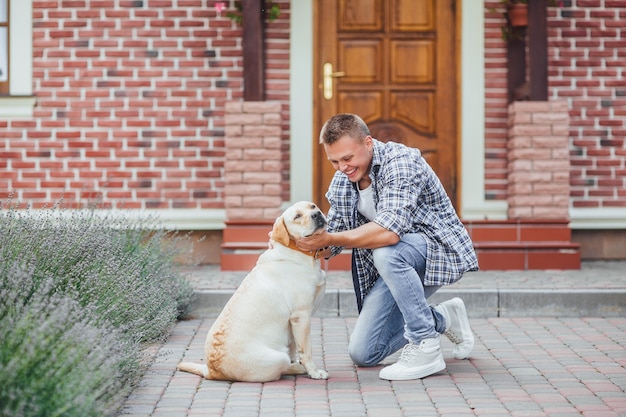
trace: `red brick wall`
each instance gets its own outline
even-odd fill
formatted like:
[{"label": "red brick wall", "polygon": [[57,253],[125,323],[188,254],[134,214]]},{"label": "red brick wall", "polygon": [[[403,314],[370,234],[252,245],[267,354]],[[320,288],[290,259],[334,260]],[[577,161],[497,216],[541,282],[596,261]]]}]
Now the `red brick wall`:
[{"label": "red brick wall", "polygon": [[[101,197],[110,204],[123,201],[126,207],[155,208],[224,208],[224,103],[242,98],[241,28],[214,9],[213,0],[94,0],[56,1],[34,0],[34,91],[38,99],[32,120],[0,120],[0,199],[15,191],[17,200],[32,203],[35,207],[56,202],[61,196],[69,207],[88,197]],[[626,150],[624,145],[626,112],[626,74],[623,63],[626,59],[626,31],[622,23],[626,17],[626,0],[567,0],[549,10],[550,98],[568,100],[570,110],[571,174],[571,196],[574,207],[626,207]],[[502,6],[498,0],[485,1],[485,161],[486,199],[503,200],[507,198],[507,143],[506,53],[500,30],[503,23]],[[282,199],[288,201],[289,151],[289,0],[275,0],[281,6],[281,17],[267,24],[266,99],[281,102]],[[233,0],[225,1],[232,10]]]},{"label": "red brick wall", "polygon": [[[224,104],[242,98],[241,28],[226,17],[226,10],[218,16],[212,0],[101,0],[53,1],[33,0],[33,68],[34,90],[37,100],[33,118],[28,120],[0,119],[0,198],[5,199],[14,191],[14,200],[40,207],[63,198],[66,207],[78,206],[88,198],[102,198],[106,205],[121,203],[128,208],[224,208]],[[282,0],[280,19],[267,24],[267,98],[282,102],[282,140],[288,139],[288,82],[289,78],[288,33],[289,1]],[[234,2],[226,1],[231,10]]]},{"label": "red brick wall", "polygon": [[[559,6],[549,7],[549,99],[567,100],[570,111],[571,189],[571,204],[575,207],[626,207],[626,79],[626,30],[623,23],[626,18],[626,0],[558,0]],[[500,29],[504,22],[503,7],[499,1],[485,1],[485,6],[486,136],[486,167],[485,178],[487,199],[506,199],[506,141],[507,135],[506,56],[505,43],[501,38]]]},{"label": "red brick wall", "polygon": [[549,58],[552,97],[568,99],[570,103],[571,181],[571,197],[573,207],[626,207],[626,65],[626,28],[624,24],[626,17],[626,1],[599,0],[591,1],[573,1],[573,7],[565,7],[558,11],[549,32],[551,48]]},{"label": "red brick wall", "polygon": [[485,1],[485,143],[485,200],[507,200],[507,146],[508,124],[507,75],[507,67],[506,44],[502,39],[501,28],[504,23],[503,12],[504,8],[499,0]]}]

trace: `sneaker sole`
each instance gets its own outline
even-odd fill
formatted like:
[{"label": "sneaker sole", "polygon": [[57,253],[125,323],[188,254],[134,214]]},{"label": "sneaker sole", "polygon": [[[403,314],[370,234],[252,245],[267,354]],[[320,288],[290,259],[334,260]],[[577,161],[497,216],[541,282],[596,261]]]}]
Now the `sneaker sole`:
[{"label": "sneaker sole", "polygon": [[473,349],[475,343],[473,333],[471,327],[467,318],[467,314],[465,306],[463,301],[459,298],[451,299],[457,306],[462,313],[462,317],[466,320],[460,320],[458,316],[459,321],[465,322],[466,326],[462,326],[463,330],[468,330],[470,337],[464,339],[470,346],[463,348],[460,347],[460,345],[456,345],[453,350],[453,354],[454,358],[459,360],[466,359],[469,357]]},{"label": "sneaker sole", "polygon": [[438,360],[425,367],[422,367],[413,371],[407,372],[399,376],[393,377],[384,375],[384,369],[380,371],[379,376],[380,379],[389,380],[391,381],[398,380],[398,381],[405,380],[421,379],[446,369],[446,365],[442,356]]}]

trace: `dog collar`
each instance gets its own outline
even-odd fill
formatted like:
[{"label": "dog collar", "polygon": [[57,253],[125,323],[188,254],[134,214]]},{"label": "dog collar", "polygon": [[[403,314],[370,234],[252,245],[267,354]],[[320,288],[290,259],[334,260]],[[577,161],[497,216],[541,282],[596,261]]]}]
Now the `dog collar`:
[{"label": "dog collar", "polygon": [[300,248],[296,245],[295,240],[291,239],[290,238],[288,248],[298,251],[304,254],[312,257],[316,260],[321,258],[323,251],[327,248],[316,249],[318,250],[312,251],[307,251]]}]

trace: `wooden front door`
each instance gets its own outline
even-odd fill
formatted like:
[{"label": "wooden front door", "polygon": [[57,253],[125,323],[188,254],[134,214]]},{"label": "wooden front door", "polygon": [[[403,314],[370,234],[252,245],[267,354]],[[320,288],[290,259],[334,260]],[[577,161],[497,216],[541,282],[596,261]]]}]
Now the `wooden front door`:
[{"label": "wooden front door", "polygon": [[328,204],[324,196],[334,171],[317,139],[323,123],[334,114],[347,112],[360,115],[369,126],[373,137],[384,141],[391,140],[419,148],[440,178],[454,204],[456,200],[457,103],[456,30],[456,0],[315,0],[316,44],[314,50],[315,76],[314,155],[314,200],[327,212]]}]

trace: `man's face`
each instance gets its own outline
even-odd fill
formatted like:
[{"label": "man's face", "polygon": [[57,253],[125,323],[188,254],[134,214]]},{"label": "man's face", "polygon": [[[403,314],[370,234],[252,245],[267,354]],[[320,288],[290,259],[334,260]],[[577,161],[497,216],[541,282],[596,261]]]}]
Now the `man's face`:
[{"label": "man's face", "polygon": [[324,144],[327,157],[335,169],[345,174],[351,182],[357,182],[367,175],[368,175],[372,158],[372,151],[373,147],[372,136],[367,136],[362,142],[349,136],[343,136],[331,145]]}]

